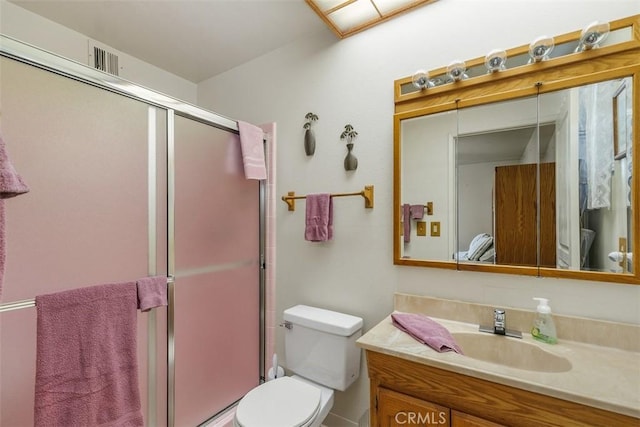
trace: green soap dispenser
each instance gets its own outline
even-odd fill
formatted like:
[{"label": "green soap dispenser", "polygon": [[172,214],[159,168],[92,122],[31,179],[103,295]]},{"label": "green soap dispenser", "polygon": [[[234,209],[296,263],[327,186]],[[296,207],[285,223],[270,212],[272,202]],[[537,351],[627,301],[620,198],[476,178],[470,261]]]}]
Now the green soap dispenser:
[{"label": "green soap dispenser", "polygon": [[551,344],[557,343],[557,337],[555,325],[551,313],[551,309],[548,304],[548,299],[536,297],[532,299],[539,301],[537,308],[537,313],[531,331],[531,335],[536,339],[543,342]]}]

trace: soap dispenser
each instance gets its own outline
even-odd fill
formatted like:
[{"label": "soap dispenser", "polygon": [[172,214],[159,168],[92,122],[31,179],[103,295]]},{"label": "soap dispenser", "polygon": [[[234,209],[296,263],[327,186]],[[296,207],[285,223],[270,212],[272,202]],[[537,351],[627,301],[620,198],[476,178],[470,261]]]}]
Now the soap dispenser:
[{"label": "soap dispenser", "polygon": [[557,343],[557,337],[555,325],[551,313],[551,309],[548,303],[548,299],[536,297],[532,299],[539,301],[537,308],[536,318],[535,319],[531,331],[532,336],[537,340],[551,344]]}]

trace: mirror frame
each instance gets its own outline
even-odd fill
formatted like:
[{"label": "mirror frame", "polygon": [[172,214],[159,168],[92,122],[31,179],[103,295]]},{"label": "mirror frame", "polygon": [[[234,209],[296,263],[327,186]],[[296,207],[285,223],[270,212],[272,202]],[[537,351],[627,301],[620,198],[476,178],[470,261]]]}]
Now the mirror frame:
[{"label": "mirror frame", "polygon": [[[594,49],[565,55],[540,62],[518,66],[504,70],[430,88],[403,93],[403,88],[412,83],[411,75],[394,81],[394,176],[393,219],[394,265],[400,265],[452,269],[466,271],[487,272],[600,281],[624,284],[640,284],[640,257],[633,257],[633,274],[572,270],[535,266],[519,266],[471,263],[459,263],[455,261],[429,260],[402,258],[401,217],[401,120],[474,106],[532,96],[623,77],[631,77],[633,82],[633,121],[632,151],[633,159],[632,198],[632,244],[635,252],[640,246],[640,197],[637,190],[640,186],[640,130],[640,14],[610,22],[611,32],[630,27],[632,39]],[[572,32],[554,37],[556,45],[563,43],[578,42],[582,30]],[[507,50],[507,66],[511,57],[528,53],[529,45],[524,45]],[[484,64],[484,56],[466,62],[468,68]],[[447,72],[445,67],[429,71],[429,76],[442,76]]]}]

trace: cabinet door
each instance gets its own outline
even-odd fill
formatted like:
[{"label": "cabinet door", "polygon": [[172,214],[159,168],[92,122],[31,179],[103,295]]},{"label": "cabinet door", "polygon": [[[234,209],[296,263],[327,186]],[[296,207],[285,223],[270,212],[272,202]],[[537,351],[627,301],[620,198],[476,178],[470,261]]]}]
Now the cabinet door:
[{"label": "cabinet door", "polygon": [[379,427],[416,426],[450,426],[450,412],[449,408],[410,396],[379,387],[378,392],[378,405],[377,410]]},{"label": "cabinet door", "polygon": [[503,425],[494,423],[490,421],[477,417],[464,413],[453,410],[451,412],[451,427],[504,427]]}]

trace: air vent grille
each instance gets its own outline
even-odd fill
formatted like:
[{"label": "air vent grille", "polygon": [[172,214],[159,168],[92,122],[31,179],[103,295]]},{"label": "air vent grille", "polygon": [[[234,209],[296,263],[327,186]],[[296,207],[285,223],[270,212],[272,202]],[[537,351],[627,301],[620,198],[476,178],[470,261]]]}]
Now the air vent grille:
[{"label": "air vent grille", "polygon": [[114,49],[107,49],[106,46],[101,46],[93,40],[89,39],[88,61],[88,65],[94,68],[119,77],[119,72],[120,68],[118,55],[112,51]]},{"label": "air vent grille", "polygon": [[118,56],[115,54],[107,51],[98,47],[94,46],[94,68],[101,70],[114,75],[119,75]]}]

